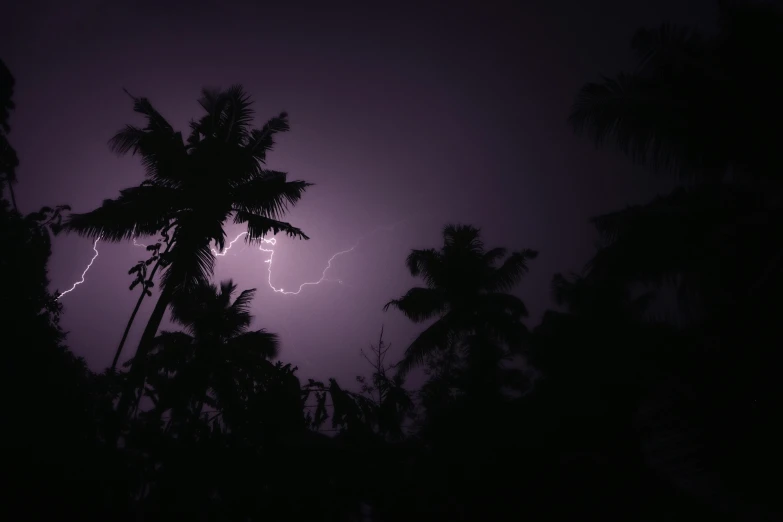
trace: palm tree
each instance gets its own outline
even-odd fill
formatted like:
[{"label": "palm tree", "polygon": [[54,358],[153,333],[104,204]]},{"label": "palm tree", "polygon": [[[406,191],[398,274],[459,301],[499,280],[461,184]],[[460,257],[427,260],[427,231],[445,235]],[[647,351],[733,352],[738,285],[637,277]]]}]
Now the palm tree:
[{"label": "palm tree", "polygon": [[[64,225],[64,231],[113,242],[127,240],[140,235],[154,235],[171,231],[170,248],[160,259],[162,272],[159,298],[143,334],[134,360],[144,362],[170,301],[179,293],[187,292],[207,282],[213,270],[214,258],[210,247],[213,242],[222,250],[225,245],[224,225],[232,216],[234,223],[247,225],[246,242],[259,242],[266,234],[283,232],[290,236],[309,239],[300,229],[280,220],[290,205],[295,205],[310,184],[303,181],[288,181],[285,173],[264,168],[267,152],[273,148],[275,134],[289,130],[287,115],[283,113],[267,122],[261,129],[251,129],[252,102],[241,86],[236,85],[225,91],[204,90],[199,101],[206,113],[201,119],[191,122],[190,136],[184,140],[146,98],[134,98],[134,110],[146,118],[145,128],[128,125],[110,140],[110,148],[118,154],[132,153],[140,155],[147,179],[139,186],[122,190],[118,198],[104,201],[96,210],[82,214],[73,214]],[[130,385],[138,385],[143,371],[132,365]],[[120,406],[120,410],[127,408],[127,392]]]},{"label": "palm tree", "polygon": [[[526,249],[507,256],[507,249],[501,248],[485,250],[478,228],[464,225],[447,225],[443,231],[444,245],[439,249],[412,250],[406,261],[408,269],[413,276],[422,278],[427,286],[411,288],[405,295],[386,304],[384,310],[392,306],[403,312],[408,318],[417,323],[436,319],[408,346],[397,371],[402,375],[424,362],[427,357],[437,353],[466,352],[469,367],[488,369],[489,364],[496,367],[503,355],[504,347],[518,349],[527,330],[521,320],[529,314],[521,299],[508,293],[528,271],[528,261],[537,257],[537,251]],[[505,258],[499,266],[494,265]]]},{"label": "palm tree", "polygon": [[681,188],[646,205],[634,207],[594,218],[604,241],[589,270],[600,279],[611,277],[618,281],[677,285],[680,296],[690,301],[688,312],[706,313],[735,303],[734,310],[744,308],[747,298],[775,278],[783,266],[783,248],[773,231],[783,207],[783,160],[778,151],[783,135],[779,122],[783,116],[783,105],[778,94],[783,86],[783,68],[774,57],[783,42],[783,10],[768,3],[749,1],[720,1],[720,25],[717,34],[706,36],[690,29],[665,25],[657,30],[639,30],[631,43],[638,62],[635,71],[583,86],[569,116],[576,131],[589,133],[599,145],[611,139],[635,160],[658,169],[669,168],[697,186]]},{"label": "palm tree", "polygon": [[777,151],[783,139],[783,130],[779,124],[783,116],[783,106],[779,94],[783,86],[783,66],[777,56],[783,41],[783,10],[767,2],[724,1],[720,3],[720,26],[717,34],[706,36],[692,29],[665,25],[656,30],[642,29],[631,40],[637,66],[632,73],[621,73],[613,78],[604,77],[600,83],[588,83],[581,90],[572,108],[570,120],[576,131],[590,133],[598,146],[612,138],[622,151],[637,161],[657,169],[673,169],[686,180],[719,181],[726,179],[781,179],[783,159]]},{"label": "palm tree", "polygon": [[220,283],[220,288],[212,284],[201,285],[189,292],[177,295],[172,302],[172,320],[183,326],[184,331],[173,332],[163,331],[154,340],[153,348],[145,355],[149,386],[147,391],[155,403],[158,414],[171,410],[172,417],[181,421],[200,416],[205,404],[223,410],[228,415],[235,414],[239,404],[253,395],[254,383],[261,380],[265,374],[273,372],[274,365],[269,361],[277,356],[279,343],[277,335],[263,330],[249,330],[253,317],[249,311],[255,289],[244,290],[231,301],[238,287],[230,280]]}]

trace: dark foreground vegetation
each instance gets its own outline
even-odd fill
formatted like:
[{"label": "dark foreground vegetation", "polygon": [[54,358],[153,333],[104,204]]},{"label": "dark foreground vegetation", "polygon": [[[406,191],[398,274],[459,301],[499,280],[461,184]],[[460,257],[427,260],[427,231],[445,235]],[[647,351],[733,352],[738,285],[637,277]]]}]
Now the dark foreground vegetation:
[{"label": "dark foreground vegetation", "polygon": [[[422,282],[385,306],[423,326],[401,361],[387,362],[383,336],[365,356],[372,365],[358,383],[314,382],[278,360],[278,337],[254,324],[249,311],[254,291],[211,280],[214,244],[223,249],[227,220],[246,225],[250,243],[280,232],[306,240],[305,232],[283,220],[286,210],[304,195],[308,184],[264,168],[276,134],[289,130],[285,113],[254,130],[249,98],[240,87],[202,93],[203,115],[182,135],[144,98],[133,98],[133,109],[144,117],[144,127],[127,126],[109,142],[114,151],[140,157],[147,179],[84,215],[59,206],[24,215],[12,196],[18,159],[8,140],[14,80],[0,61],[0,172],[4,197],[0,208],[4,417],[2,504],[6,520],[234,520],[238,521],[621,520],[627,521],[774,520],[783,516],[777,489],[781,467],[780,303],[783,292],[783,101],[783,15],[766,4],[725,2],[718,32],[702,35],[678,26],[639,31],[631,42],[638,59],[636,70],[584,86],[575,99],[570,121],[576,130],[681,183],[672,193],[592,219],[601,242],[581,273],[555,277],[551,287],[559,309],[548,311],[534,329],[525,325],[526,306],[510,293],[523,278],[535,276],[535,250],[511,252],[482,243],[479,229],[465,225],[445,226],[442,244],[410,252],[406,265]],[[138,346],[120,346],[115,361],[131,360],[96,374],[70,352],[58,321],[62,310],[46,279],[52,235],[61,232],[119,242],[146,235],[158,238],[147,259],[132,268],[133,291],[157,301]],[[426,369],[427,383],[415,391],[405,386],[407,374],[418,367]],[[158,328],[168,312],[180,329],[168,332]]]}]

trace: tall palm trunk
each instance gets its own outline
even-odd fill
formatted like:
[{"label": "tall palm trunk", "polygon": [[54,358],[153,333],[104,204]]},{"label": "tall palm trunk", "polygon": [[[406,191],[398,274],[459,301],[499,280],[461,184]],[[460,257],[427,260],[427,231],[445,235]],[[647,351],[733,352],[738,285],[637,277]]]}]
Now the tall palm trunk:
[{"label": "tall palm trunk", "polygon": [[173,292],[166,287],[162,291],[143,333],[138,347],[129,371],[127,383],[117,407],[120,418],[126,418],[128,414],[132,401],[135,396],[135,391],[138,386],[143,386],[145,373],[144,368],[146,361],[146,357],[153,345],[154,340],[164,316],[167,308],[171,301]]},{"label": "tall palm trunk", "polygon": [[[132,325],[143,301],[146,295],[147,286],[144,286],[134,309],[127,324],[111,365],[111,370],[114,371],[115,369]],[[152,281],[157,270],[160,265],[160,255],[147,281]],[[172,243],[169,243],[166,249],[161,256],[166,254],[170,248]]]},{"label": "tall palm trunk", "polygon": [[122,351],[129,332],[146,294],[146,287],[144,287],[127,324],[118,347],[115,353],[111,367],[112,373],[115,369]]},{"label": "tall palm trunk", "polygon": [[13,188],[13,182],[9,180],[8,185],[9,193],[14,210],[18,211],[18,209]]}]

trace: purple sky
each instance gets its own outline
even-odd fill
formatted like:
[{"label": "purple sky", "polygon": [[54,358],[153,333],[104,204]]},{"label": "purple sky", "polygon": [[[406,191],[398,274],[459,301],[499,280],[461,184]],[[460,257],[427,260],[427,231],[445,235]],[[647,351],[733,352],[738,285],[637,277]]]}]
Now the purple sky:
[{"label": "purple sky", "polygon": [[[629,38],[638,26],[663,22],[692,23],[712,15],[710,0],[472,2],[438,9],[394,2],[382,9],[363,2],[352,8],[274,6],[249,8],[227,0],[178,2],[78,0],[73,2],[31,1],[16,4],[8,33],[0,33],[0,49],[18,84],[10,138],[21,160],[17,198],[22,211],[37,210],[41,205],[67,203],[81,213],[144,179],[137,159],[112,156],[105,143],[123,124],[138,122],[122,89],[147,97],[178,128],[200,112],[196,101],[202,86],[224,87],[241,82],[255,99],[259,124],[282,110],[289,111],[292,127],[269,157],[270,166],[316,184],[288,218],[312,238],[307,242],[278,238],[273,268],[273,284],[288,289],[319,278],[328,258],[377,227],[408,220],[403,224],[365,239],[355,251],[336,259],[328,276],[345,280],[345,286],[325,282],[294,296],[277,295],[267,287],[267,255],[250,248],[218,260],[215,279],[234,278],[241,288],[257,287],[256,324],[282,335],[282,359],[300,365],[300,376],[351,378],[367,370],[358,350],[375,341],[381,324],[386,323],[386,338],[400,352],[420,329],[394,312],[382,313],[382,305],[415,284],[403,264],[410,248],[438,247],[442,225],[450,221],[481,225],[488,246],[539,249],[540,255],[518,293],[531,307],[531,327],[550,304],[549,285],[553,273],[578,269],[591,255],[594,236],[587,217],[645,199],[666,186],[612,151],[596,151],[588,140],[574,136],[565,121],[574,95],[583,82],[630,67]],[[99,244],[100,254],[82,286],[63,298],[70,347],[98,370],[108,365],[138,293],[127,291],[132,278],[125,272],[146,253],[128,244]],[[56,237],[50,268],[52,289],[66,290],[78,278],[93,254],[89,238]],[[134,348],[153,303],[148,299],[128,345]]]}]

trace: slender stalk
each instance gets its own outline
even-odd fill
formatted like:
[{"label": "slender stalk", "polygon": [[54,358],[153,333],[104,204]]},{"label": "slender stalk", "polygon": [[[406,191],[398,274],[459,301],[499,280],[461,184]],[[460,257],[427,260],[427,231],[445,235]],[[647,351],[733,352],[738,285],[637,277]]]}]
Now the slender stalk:
[{"label": "slender stalk", "polygon": [[145,369],[146,357],[153,345],[155,337],[159,328],[172,297],[172,292],[167,289],[163,289],[145,329],[128,373],[128,378],[126,388],[123,393],[118,404],[118,412],[121,418],[126,418],[130,409],[131,404],[136,399],[134,391],[138,385],[143,386],[145,379]]},{"label": "slender stalk", "polygon": [[14,210],[18,211],[17,203],[15,198],[15,194],[13,188],[13,182],[9,181],[7,185],[9,190],[9,193]]},{"label": "slender stalk", "polygon": [[[115,369],[132,325],[143,301],[146,295],[147,286],[143,286],[141,294],[138,300],[127,324],[120,342],[115,354],[111,367],[112,372]],[[152,281],[161,261],[161,256],[165,254],[169,249],[172,243],[169,243],[165,251],[159,257],[147,281]]]}]

